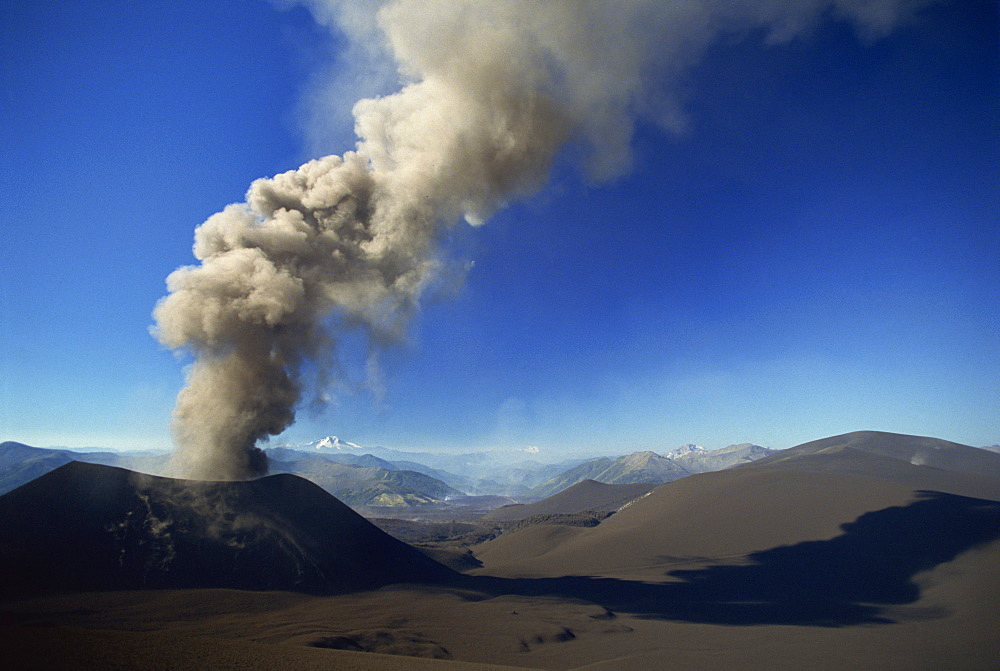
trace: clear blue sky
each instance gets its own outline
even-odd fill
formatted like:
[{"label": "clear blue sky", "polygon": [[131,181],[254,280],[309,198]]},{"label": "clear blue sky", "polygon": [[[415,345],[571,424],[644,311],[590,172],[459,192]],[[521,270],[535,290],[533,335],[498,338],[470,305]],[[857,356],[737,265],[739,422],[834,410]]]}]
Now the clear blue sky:
[{"label": "clear blue sky", "polygon": [[[470,450],[538,446],[543,457],[668,450],[688,441],[712,447],[747,441],[779,448],[850,430],[873,429],[934,436],[978,446],[1000,442],[1000,178],[997,2],[936,4],[880,41],[860,41],[849,25],[828,21],[789,45],[767,46],[754,36],[715,45],[681,89],[688,130],[679,135],[640,125],[629,175],[593,186],[565,159],[542,192],[503,211],[481,227],[459,226],[448,243],[455,256],[475,261],[463,287],[448,298],[429,296],[411,329],[408,345],[382,355],[383,398],[362,390],[361,344],[348,342],[342,356],[353,391],[342,389],[324,411],[301,410],[298,422],[274,442],[298,442],[334,434],[357,443],[409,449]],[[190,262],[193,228],[229,203],[241,201],[251,180],[292,169],[322,148],[337,154],[354,146],[348,110],[359,93],[347,85],[324,133],[307,130],[316,78],[336,73],[340,48],[303,7],[282,10],[267,2],[35,1],[2,3],[0,54],[0,242],[0,439],[45,446],[167,447],[173,398],[183,383],[184,360],[163,349],[147,331],[167,273]]]}]

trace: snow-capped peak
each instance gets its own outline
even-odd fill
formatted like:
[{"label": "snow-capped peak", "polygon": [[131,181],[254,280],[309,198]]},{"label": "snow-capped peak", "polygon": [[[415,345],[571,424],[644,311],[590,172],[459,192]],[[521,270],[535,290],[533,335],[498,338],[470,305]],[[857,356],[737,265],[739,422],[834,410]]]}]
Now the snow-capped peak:
[{"label": "snow-capped peak", "polygon": [[664,456],[672,458],[680,457],[693,452],[703,452],[708,451],[703,446],[692,444],[685,444],[666,454]]},{"label": "snow-capped peak", "polygon": [[330,450],[343,451],[353,449],[362,450],[362,446],[346,441],[342,440],[336,436],[328,436],[321,439],[304,444],[304,447],[312,448],[318,450]]}]

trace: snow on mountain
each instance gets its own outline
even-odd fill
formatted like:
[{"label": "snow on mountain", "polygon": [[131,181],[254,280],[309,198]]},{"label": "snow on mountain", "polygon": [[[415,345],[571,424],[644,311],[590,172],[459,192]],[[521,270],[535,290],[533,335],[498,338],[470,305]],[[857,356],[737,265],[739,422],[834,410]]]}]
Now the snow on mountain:
[{"label": "snow on mountain", "polygon": [[769,456],[774,450],[748,443],[744,443],[715,450],[710,450],[694,444],[688,444],[663,455],[649,451],[637,452],[613,458],[605,457],[586,461],[537,486],[532,493],[538,496],[549,496],[581,481],[589,479],[608,484],[641,483],[665,483],[697,473],[720,470]]},{"label": "snow on mountain", "polygon": [[720,470],[734,466],[738,464],[752,462],[770,455],[776,451],[769,448],[749,443],[741,443],[714,450],[701,449],[691,450],[681,454],[671,453],[670,457],[678,464],[691,473],[697,473]]},{"label": "snow on mountain", "polygon": [[662,455],[650,451],[596,459],[573,459],[554,464],[535,460],[542,450],[536,446],[491,450],[459,454],[435,452],[412,452],[377,446],[362,446],[331,435],[305,444],[281,446],[303,452],[348,456],[372,455],[392,463],[397,468],[417,471],[436,478],[468,494],[539,495],[540,487],[551,493],[584,479],[593,479],[604,483],[666,482],[694,473],[717,470],[767,456],[772,450],[747,443],[714,450],[692,443],[686,444]]},{"label": "snow on mountain", "polygon": [[355,443],[341,440],[338,436],[325,436],[327,437],[300,445],[298,449],[313,449],[321,451],[330,450],[341,452],[349,450],[362,450],[367,449]]},{"label": "snow on mountain", "polygon": [[[281,445],[268,451],[289,450],[303,454],[310,453],[339,459],[363,455],[371,455],[390,462],[399,468],[418,471],[439,479],[456,488],[473,495],[489,494],[512,495],[526,495],[535,486],[585,459],[564,460],[557,463],[543,463],[535,460],[543,450],[536,446],[500,449],[458,454],[439,452],[412,452],[377,446],[362,446],[334,436],[327,437],[306,443]],[[282,453],[282,460],[295,456]]]},{"label": "snow on mountain", "polygon": [[662,456],[669,458],[677,458],[692,453],[700,453],[709,451],[706,448],[695,444],[685,444],[668,453],[664,453]]}]

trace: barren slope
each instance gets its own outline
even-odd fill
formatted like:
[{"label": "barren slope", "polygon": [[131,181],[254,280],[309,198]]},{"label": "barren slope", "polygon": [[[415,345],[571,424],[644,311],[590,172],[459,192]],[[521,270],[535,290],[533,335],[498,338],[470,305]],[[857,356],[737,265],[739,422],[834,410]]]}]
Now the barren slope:
[{"label": "barren slope", "polygon": [[175,480],[139,474],[119,468],[71,462],[0,497],[0,593],[150,587],[237,587],[247,589],[290,589],[323,593],[358,590],[401,581],[433,581],[449,577],[451,572],[398,540],[392,538],[311,482],[292,475],[277,475],[247,482],[208,482]]},{"label": "barren slope", "polygon": [[[723,471],[695,475],[657,487],[652,493],[593,528],[572,533],[518,532],[492,540],[476,549],[476,556],[485,563],[481,573],[515,576],[589,575],[663,577],[669,567],[696,560],[740,556],[784,545],[834,538],[862,515],[895,506],[907,506],[918,500],[924,490],[1000,501],[1000,478],[988,472],[993,454],[937,440],[868,432],[863,432],[809,443],[746,465]],[[933,460],[934,467],[912,461]]]},{"label": "barren slope", "polygon": [[613,511],[646,494],[654,488],[655,484],[643,483],[613,485],[590,480],[584,480],[540,501],[528,504],[516,504],[504,506],[485,515],[482,519],[490,521],[503,521],[518,520],[537,515],[570,514],[588,511]]}]

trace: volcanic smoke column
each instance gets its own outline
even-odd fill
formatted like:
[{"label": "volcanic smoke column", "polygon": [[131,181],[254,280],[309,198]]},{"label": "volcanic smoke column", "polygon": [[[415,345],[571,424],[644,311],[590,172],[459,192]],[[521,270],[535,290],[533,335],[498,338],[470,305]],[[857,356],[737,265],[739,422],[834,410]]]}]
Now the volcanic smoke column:
[{"label": "volcanic smoke column", "polygon": [[717,0],[604,2],[592,1],[405,0],[354,4],[315,0],[309,4],[320,22],[337,23],[360,41],[379,35],[404,84],[396,94],[359,101],[354,108],[357,150],[312,161],[297,169],[251,184],[245,203],[230,205],[196,229],[194,251],[200,265],[179,268],[166,279],[169,293],[156,307],[154,333],[167,348],[188,350],[194,359],[174,411],[176,474],[201,479],[242,479],[266,473],[266,460],[256,443],[289,427],[306,392],[302,368],[308,363],[324,379],[335,358],[337,335],[327,326],[334,321],[364,330],[373,349],[400,339],[425,287],[443,264],[438,242],[443,232],[463,219],[477,225],[507,203],[542,188],[558,150],[569,142],[582,149],[587,174],[603,180],[627,170],[635,120],[641,116],[674,131],[683,128],[683,118],[672,98],[680,77],[719,34],[764,29],[772,42],[788,41],[831,11],[855,21],[864,33],[880,34],[921,0]]}]

